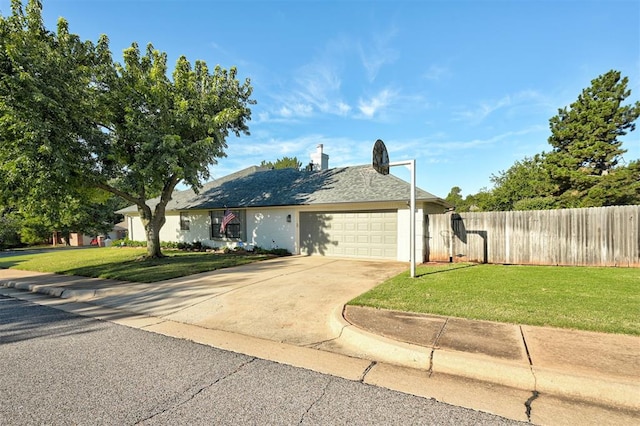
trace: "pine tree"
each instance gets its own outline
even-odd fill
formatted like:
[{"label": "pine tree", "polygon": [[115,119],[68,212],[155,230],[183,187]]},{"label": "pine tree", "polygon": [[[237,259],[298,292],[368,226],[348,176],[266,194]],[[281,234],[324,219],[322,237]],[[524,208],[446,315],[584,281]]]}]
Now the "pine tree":
[{"label": "pine tree", "polygon": [[548,140],[553,149],[545,156],[545,163],[552,181],[556,187],[554,195],[560,197],[560,205],[566,207],[574,207],[581,206],[581,200],[588,194],[590,189],[600,184],[601,180],[615,169],[621,157],[627,151],[621,148],[622,142],[618,138],[634,130],[635,126],[634,122],[640,114],[640,102],[630,105],[621,105],[631,92],[627,89],[628,77],[621,78],[620,71],[612,70],[591,81],[591,86],[583,90],[576,101],[569,106],[558,110],[558,115],[550,119],[551,135]]}]

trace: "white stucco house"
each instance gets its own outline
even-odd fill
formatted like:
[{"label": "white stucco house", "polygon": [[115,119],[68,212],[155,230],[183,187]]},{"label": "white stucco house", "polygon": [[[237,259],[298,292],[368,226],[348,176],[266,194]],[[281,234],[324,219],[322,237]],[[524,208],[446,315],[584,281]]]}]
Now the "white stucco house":
[{"label": "white stucco house", "polygon": [[[240,242],[269,249],[275,247],[287,249],[293,254],[316,255],[410,261],[409,235],[410,231],[410,184],[392,175],[379,174],[369,165],[328,169],[328,156],[322,152],[322,146],[318,146],[318,152],[312,155],[312,166],[300,171],[293,169],[268,169],[254,166],[208,183],[196,195],[192,190],[176,191],[167,206],[166,223],[160,231],[160,241],[191,242],[199,241],[210,247],[237,246]],[[426,215],[444,213],[450,205],[446,201],[418,188],[416,198],[416,258],[419,262],[426,257]],[[119,211],[126,216],[130,239],[145,240],[145,233],[135,205]],[[226,208],[234,213],[235,219],[221,232],[221,224]],[[149,205],[153,207],[157,200],[149,200]]]}]

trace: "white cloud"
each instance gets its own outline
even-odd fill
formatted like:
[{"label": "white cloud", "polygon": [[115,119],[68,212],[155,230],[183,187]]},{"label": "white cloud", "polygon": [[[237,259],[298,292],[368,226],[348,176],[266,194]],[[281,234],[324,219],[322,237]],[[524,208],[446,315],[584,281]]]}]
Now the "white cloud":
[{"label": "white cloud", "polygon": [[297,103],[287,106],[282,106],[278,112],[279,115],[285,118],[296,117],[307,117],[312,115],[313,111],[313,107],[308,104]]},{"label": "white cloud", "polygon": [[317,60],[309,64],[299,67],[293,78],[292,84],[293,88],[275,96],[275,102],[281,105],[272,113],[278,117],[290,119],[298,117],[311,117],[316,113],[333,114],[343,116],[348,114],[353,108],[341,98],[341,80],[335,67],[328,61]]},{"label": "white cloud", "polygon": [[441,66],[435,65],[431,65],[428,69],[423,75],[424,78],[430,80],[439,80],[443,77],[449,75],[450,73],[449,69],[446,68]]},{"label": "white cloud", "polygon": [[446,136],[441,134],[431,138],[427,138],[420,144],[423,148],[424,152],[435,152],[439,155],[443,153],[449,153],[453,151],[470,150],[477,148],[482,148],[495,145],[504,141],[509,141],[518,140],[518,138],[523,136],[537,133],[542,131],[546,131],[546,127],[542,125],[534,125],[515,131],[510,131],[498,134],[488,138],[478,138],[467,140],[443,140]]},{"label": "white cloud", "polygon": [[464,121],[473,124],[478,124],[488,117],[493,112],[501,108],[511,104],[511,99],[508,95],[501,99],[490,103],[484,102],[472,109],[467,109],[454,112],[455,121]]},{"label": "white cloud", "polygon": [[391,28],[385,32],[379,32],[375,33],[370,44],[366,46],[359,44],[359,51],[361,60],[366,72],[369,82],[374,81],[383,65],[392,63],[396,61],[399,55],[398,51],[390,46],[398,31],[393,28]]},{"label": "white cloud", "polygon": [[340,115],[346,115],[353,109],[347,104],[342,102],[338,102],[337,107],[337,113]]},{"label": "white cloud", "polygon": [[396,93],[388,89],[384,89],[376,95],[370,98],[365,100],[361,99],[359,102],[358,108],[361,114],[366,118],[372,118],[376,115],[382,110],[391,104],[396,96]]},{"label": "white cloud", "polygon": [[461,109],[453,113],[454,117],[454,121],[464,121],[470,124],[478,124],[482,122],[488,117],[497,111],[505,108],[510,109],[519,108],[523,106],[531,107],[539,104],[545,106],[547,102],[544,99],[538,92],[531,90],[525,90],[512,95],[506,95],[500,99],[487,102],[481,102],[474,108]]}]

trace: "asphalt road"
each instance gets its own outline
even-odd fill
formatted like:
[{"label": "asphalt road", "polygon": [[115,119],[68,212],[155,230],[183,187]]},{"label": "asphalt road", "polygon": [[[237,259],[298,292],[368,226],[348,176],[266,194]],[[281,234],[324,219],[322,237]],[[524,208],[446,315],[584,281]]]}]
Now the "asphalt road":
[{"label": "asphalt road", "polygon": [[273,425],[320,424],[362,424],[513,425],[521,423],[488,414],[314,372],[110,323],[77,316],[25,301],[0,296],[0,425],[43,424],[116,425],[151,424],[191,425],[208,424],[269,424]]}]

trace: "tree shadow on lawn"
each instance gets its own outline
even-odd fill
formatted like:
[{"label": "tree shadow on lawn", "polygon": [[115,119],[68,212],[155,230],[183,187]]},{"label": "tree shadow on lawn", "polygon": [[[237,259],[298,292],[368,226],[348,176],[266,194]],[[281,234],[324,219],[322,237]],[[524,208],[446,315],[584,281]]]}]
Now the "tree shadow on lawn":
[{"label": "tree shadow on lawn", "polygon": [[125,262],[115,262],[70,269],[58,272],[62,274],[71,275],[146,283],[152,283],[220,269],[232,267],[269,259],[274,256],[261,255],[215,254],[196,254],[192,255],[184,254],[182,255],[170,255],[163,258],[155,259],[134,260]]}]

